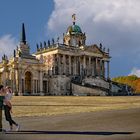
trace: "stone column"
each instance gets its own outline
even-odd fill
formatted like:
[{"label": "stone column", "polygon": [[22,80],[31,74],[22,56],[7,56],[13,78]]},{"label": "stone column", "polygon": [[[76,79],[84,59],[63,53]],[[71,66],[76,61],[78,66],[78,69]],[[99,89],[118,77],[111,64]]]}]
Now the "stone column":
[{"label": "stone column", "polygon": [[98,60],[97,64],[98,62],[97,66],[98,72],[98,76],[101,77],[101,60],[99,58]]},{"label": "stone column", "polygon": [[36,92],[36,80],[34,78],[34,89],[33,90],[35,94]]},{"label": "stone column", "polygon": [[36,80],[36,93],[38,93],[37,88],[37,81],[39,80]]},{"label": "stone column", "polygon": [[19,84],[18,73],[18,69],[15,69],[15,73],[16,85],[16,92],[18,93],[19,88]]},{"label": "stone column", "polygon": [[37,80],[37,93],[39,93],[39,80]]},{"label": "stone column", "polygon": [[86,56],[84,54],[83,59],[83,67],[85,70],[86,66]]},{"label": "stone column", "polygon": [[77,73],[77,69],[76,66],[77,68],[76,61],[76,55],[74,58],[74,75],[78,74]]},{"label": "stone column", "polygon": [[107,61],[107,79],[110,79],[110,72],[109,61]]},{"label": "stone column", "polygon": [[21,95],[22,95],[22,80],[21,73],[22,75],[22,70],[19,69],[18,72],[18,94]]},{"label": "stone column", "polygon": [[95,78],[96,72],[96,64],[94,56],[92,59],[92,76],[94,76]]},{"label": "stone column", "polygon": [[13,92],[16,93],[16,71],[14,66],[13,71]]},{"label": "stone column", "polygon": [[91,75],[94,76],[95,74],[95,69],[94,71],[95,67],[94,57],[92,57],[91,60]]},{"label": "stone column", "polygon": [[60,56],[61,55],[57,54],[57,64],[58,76],[60,73]]},{"label": "stone column", "polygon": [[78,75],[78,56],[76,56],[75,58],[76,70],[75,68],[76,72],[76,75]]},{"label": "stone column", "polygon": [[61,76],[63,72],[62,69],[62,62],[61,58],[62,60],[61,55],[59,55],[59,63],[60,61],[59,66],[59,73]]},{"label": "stone column", "polygon": [[83,65],[81,61],[82,60],[80,55],[79,57],[80,69],[80,77],[82,75]]},{"label": "stone column", "polygon": [[91,76],[91,57],[89,55],[89,61],[88,65],[89,63],[88,70],[88,76]]},{"label": "stone column", "polygon": [[32,84],[31,89],[32,94],[36,93],[35,92],[35,86],[34,85],[35,81],[36,80],[32,79],[31,86]]},{"label": "stone column", "polygon": [[53,73],[53,67],[51,63],[50,72],[49,74],[52,75]]},{"label": "stone column", "polygon": [[103,62],[101,58],[100,60],[100,76],[102,79],[103,75]]},{"label": "stone column", "polygon": [[25,74],[24,77],[24,94],[26,92],[25,81]]},{"label": "stone column", "polygon": [[71,66],[71,75],[74,75],[74,56],[71,56],[71,63],[72,61]]},{"label": "stone column", "polygon": [[42,95],[43,89],[43,77],[42,79],[43,74],[41,73],[43,73],[41,69],[40,71],[40,92]]},{"label": "stone column", "polygon": [[102,75],[104,79],[105,77],[105,71],[104,60],[102,60]]},{"label": "stone column", "polygon": [[66,75],[66,57],[67,56],[63,55],[63,74]]},{"label": "stone column", "polygon": [[98,76],[98,58],[95,58],[95,76]]},{"label": "stone column", "polygon": [[72,70],[71,65],[71,56],[69,56],[69,73],[71,76],[71,68]]},{"label": "stone column", "polygon": [[47,95],[48,93],[48,80],[47,82]]},{"label": "stone column", "polygon": [[86,69],[86,56],[84,54],[83,59],[83,66],[84,76],[87,76]]},{"label": "stone column", "polygon": [[35,80],[35,93],[37,93],[37,80]]},{"label": "stone column", "polygon": [[56,68],[56,60],[55,62],[56,58],[55,53],[53,56],[53,70],[52,75],[56,75],[55,66]]}]

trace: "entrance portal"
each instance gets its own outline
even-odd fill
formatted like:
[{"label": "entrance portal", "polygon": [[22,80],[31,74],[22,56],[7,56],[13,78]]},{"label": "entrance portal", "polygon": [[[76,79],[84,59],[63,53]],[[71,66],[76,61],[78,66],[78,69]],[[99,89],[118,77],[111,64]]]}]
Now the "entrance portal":
[{"label": "entrance portal", "polygon": [[27,71],[25,74],[25,93],[31,93],[31,88],[32,90],[31,86],[32,88],[32,83],[31,82],[32,76],[31,72]]}]

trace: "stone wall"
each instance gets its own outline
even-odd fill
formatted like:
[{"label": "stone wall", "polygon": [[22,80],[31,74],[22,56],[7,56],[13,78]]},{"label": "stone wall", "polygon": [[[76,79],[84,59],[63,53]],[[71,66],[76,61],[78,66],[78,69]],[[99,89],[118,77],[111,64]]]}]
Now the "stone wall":
[{"label": "stone wall", "polygon": [[101,87],[108,89],[109,89],[109,83],[102,79],[98,78],[92,78],[94,77],[90,78],[85,78],[83,81],[83,85],[84,83],[88,83],[88,84],[96,86]]},{"label": "stone wall", "polygon": [[103,96],[107,95],[107,92],[103,91],[99,89],[90,88],[88,87],[82,86],[75,84],[72,83],[72,91],[73,95],[78,95],[76,96],[83,95],[88,96],[86,95],[90,96]]},{"label": "stone wall", "polygon": [[49,84],[49,91],[50,95],[69,95],[70,93],[70,78],[65,76],[66,75],[56,75],[58,76],[54,76],[50,79]]}]

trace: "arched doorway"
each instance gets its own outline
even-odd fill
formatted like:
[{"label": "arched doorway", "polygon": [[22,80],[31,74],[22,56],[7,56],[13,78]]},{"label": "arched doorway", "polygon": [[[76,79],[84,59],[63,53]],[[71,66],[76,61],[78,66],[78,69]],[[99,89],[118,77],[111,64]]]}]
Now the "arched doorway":
[{"label": "arched doorway", "polygon": [[25,93],[31,93],[31,88],[32,90],[31,86],[32,88],[32,81],[31,83],[32,79],[32,75],[31,72],[27,71],[25,74]]}]

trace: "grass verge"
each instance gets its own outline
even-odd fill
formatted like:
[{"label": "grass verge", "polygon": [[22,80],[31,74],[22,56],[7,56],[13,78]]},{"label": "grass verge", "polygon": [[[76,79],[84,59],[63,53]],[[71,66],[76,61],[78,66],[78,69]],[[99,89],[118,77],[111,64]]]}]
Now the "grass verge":
[{"label": "grass verge", "polygon": [[116,110],[134,108],[139,108],[140,106],[140,97],[138,96],[127,96],[107,97],[96,97],[98,96],[83,97],[77,96],[79,97],[73,96],[27,96],[14,96],[12,100],[13,108],[13,116],[17,117],[28,116],[41,116],[56,115],[70,113],[89,112],[107,110]]}]

